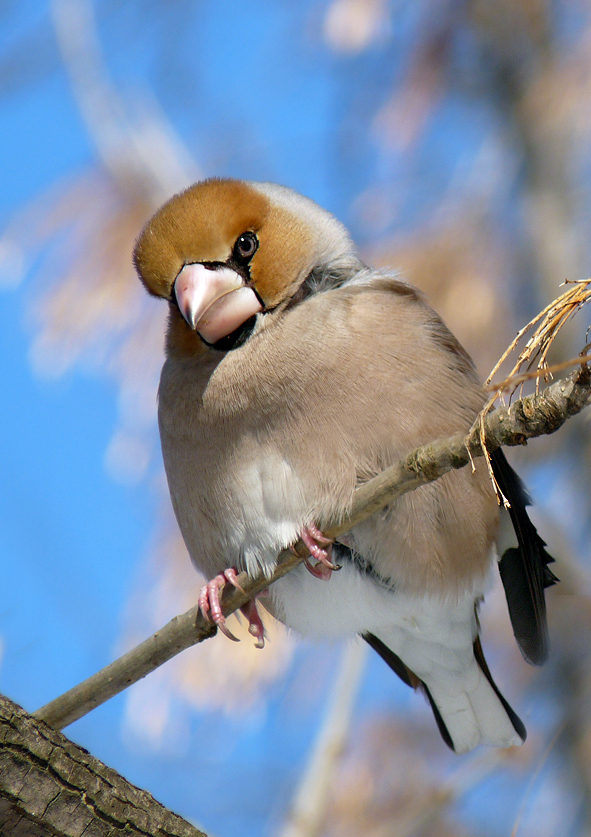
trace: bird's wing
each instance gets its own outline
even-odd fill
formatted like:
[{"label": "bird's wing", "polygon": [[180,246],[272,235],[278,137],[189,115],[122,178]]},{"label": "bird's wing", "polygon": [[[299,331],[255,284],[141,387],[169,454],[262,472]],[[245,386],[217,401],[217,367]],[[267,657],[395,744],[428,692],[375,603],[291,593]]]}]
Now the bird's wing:
[{"label": "bird's wing", "polygon": [[548,633],[544,590],[558,581],[548,565],[554,561],[545,548],[545,543],[538,534],[527,513],[526,507],[532,503],[523,483],[507,461],[501,448],[491,454],[493,472],[500,489],[510,504],[509,513],[517,540],[517,545],[512,545],[505,549],[499,561],[499,569],[504,588],[515,638],[526,661],[539,666],[546,660],[548,653]]}]

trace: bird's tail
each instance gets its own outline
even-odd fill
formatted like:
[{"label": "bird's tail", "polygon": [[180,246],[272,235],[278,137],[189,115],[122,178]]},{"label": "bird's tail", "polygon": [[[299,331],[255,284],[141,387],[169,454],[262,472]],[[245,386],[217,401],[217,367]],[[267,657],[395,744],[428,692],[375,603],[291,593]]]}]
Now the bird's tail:
[{"label": "bird's tail", "polygon": [[364,638],[406,684],[424,692],[431,706],[442,737],[449,747],[458,753],[468,752],[480,744],[501,747],[520,745],[525,741],[526,731],[522,722],[501,694],[493,680],[483,655],[479,639],[474,642],[474,656],[458,670],[453,670],[443,665],[431,665],[429,673],[419,677],[383,642],[372,634],[365,634]]}]

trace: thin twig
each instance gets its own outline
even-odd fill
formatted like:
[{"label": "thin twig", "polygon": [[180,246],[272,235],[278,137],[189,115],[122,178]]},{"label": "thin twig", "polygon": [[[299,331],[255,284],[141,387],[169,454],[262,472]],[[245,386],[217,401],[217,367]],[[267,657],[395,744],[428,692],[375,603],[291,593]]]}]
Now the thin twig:
[{"label": "thin twig", "polygon": [[525,345],[507,379],[517,376],[527,362],[529,370],[537,359],[539,370],[550,374],[546,360],[548,352],[556,336],[569,319],[591,300],[591,279],[571,282],[567,281],[568,289],[539,313],[524,327],[520,330],[513,341],[492,370],[485,383],[485,387],[492,389],[489,385],[498,370],[507,358],[516,348],[523,336],[527,333],[537,324],[536,329]]},{"label": "thin twig", "polygon": [[[215,634],[216,629],[205,620],[196,606],[187,612],[174,618],[158,632],[99,672],[34,713],[53,727],[60,729],[70,724],[137,681],[183,650]],[[328,537],[337,538],[407,492],[436,479],[451,470],[463,467],[474,457],[483,455],[480,425],[477,420],[467,436],[462,433],[417,448],[403,460],[356,489],[350,515],[324,531]],[[500,446],[525,444],[527,439],[554,432],[571,416],[581,411],[591,400],[591,374],[588,367],[584,366],[567,378],[556,382],[539,394],[530,395],[508,407],[502,407],[482,418],[485,447],[492,451]],[[286,549],[279,555],[276,569],[270,579],[261,574],[251,579],[243,572],[237,577],[242,591],[227,584],[222,596],[223,613],[228,616],[256,595],[297,566],[309,553],[300,540],[295,548],[297,555]]]},{"label": "thin twig", "polygon": [[571,367],[587,363],[591,361],[591,354],[584,354],[553,365],[548,367],[529,372],[511,376],[500,382],[488,385],[485,389],[489,391],[497,393],[515,388],[522,383],[548,375],[552,376],[556,373],[567,369]]}]

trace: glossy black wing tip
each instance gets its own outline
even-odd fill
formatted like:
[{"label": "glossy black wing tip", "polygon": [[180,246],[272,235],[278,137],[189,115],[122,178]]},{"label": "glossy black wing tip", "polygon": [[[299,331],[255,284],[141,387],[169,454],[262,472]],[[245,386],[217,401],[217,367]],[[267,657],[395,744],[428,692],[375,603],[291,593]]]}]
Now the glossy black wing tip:
[{"label": "glossy black wing tip", "polygon": [[426,684],[415,675],[393,651],[379,639],[374,635],[370,633],[362,634],[364,640],[379,654],[386,663],[403,682],[410,687],[416,689],[423,691],[431,707],[438,728],[444,742],[451,750],[455,752],[455,748],[451,736],[435,703]]},{"label": "glossy black wing tip", "polygon": [[541,562],[542,562],[542,578],[544,590],[545,589],[559,582],[561,580],[555,575],[549,567],[549,564],[555,563],[555,558],[549,554],[545,548],[547,543],[536,533],[536,540]]},{"label": "glossy black wing tip", "polygon": [[543,582],[544,588],[551,586],[559,582],[561,580],[550,570],[549,565],[555,562],[555,558],[546,551],[546,543],[538,533],[526,514],[528,521],[533,529],[533,540],[539,556],[540,563],[542,567]]},{"label": "glossy black wing tip", "polygon": [[525,660],[532,665],[542,665],[548,657],[549,646],[543,583],[540,588],[541,601],[535,603],[532,598],[529,578],[524,572],[523,563],[520,549],[511,548],[506,550],[499,562],[499,570],[504,589],[514,635],[520,650]]},{"label": "glossy black wing tip", "polygon": [[[560,579],[547,567],[544,572],[544,590],[560,582]],[[554,561],[554,559],[551,560]]]},{"label": "glossy black wing tip", "polygon": [[529,518],[525,507],[531,504],[531,500],[522,481],[507,461],[501,448],[491,453],[491,462],[495,478],[502,492],[510,503],[509,511],[519,546],[508,548],[499,560],[499,569],[506,596],[510,618],[517,643],[525,660],[532,665],[541,665],[547,660],[549,647],[544,590],[559,580],[548,566],[555,560],[545,549],[546,545]]}]

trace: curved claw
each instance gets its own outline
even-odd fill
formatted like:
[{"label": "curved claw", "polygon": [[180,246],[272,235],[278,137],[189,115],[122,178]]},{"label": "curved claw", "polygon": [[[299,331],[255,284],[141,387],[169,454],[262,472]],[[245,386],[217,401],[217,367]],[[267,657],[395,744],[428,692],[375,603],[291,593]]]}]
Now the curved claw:
[{"label": "curved claw", "polygon": [[241,592],[246,593],[242,587],[238,582],[238,574],[235,568],[232,567],[227,569],[224,573],[225,578],[229,582],[237,589]]},{"label": "curved claw", "polygon": [[316,577],[325,580],[330,579],[332,571],[338,571],[342,566],[331,562],[333,540],[325,537],[321,531],[314,524],[310,524],[301,531],[300,537],[308,549],[312,557],[318,562],[314,567],[307,558],[304,563],[308,570]]},{"label": "curved claw", "polygon": [[303,562],[307,570],[315,577],[322,580],[330,580],[332,574],[332,570],[324,564],[320,562],[313,564],[307,557]]},{"label": "curved claw", "polygon": [[[205,619],[212,624],[215,624],[222,633],[231,640],[236,642],[240,641],[227,627],[225,623],[225,617],[222,610],[220,600],[220,592],[226,583],[230,583],[240,591],[245,592],[237,580],[237,570],[232,567],[217,575],[201,589],[198,602],[201,611]],[[264,648],[264,627],[256,606],[256,597],[240,608],[241,612],[245,615],[249,623],[249,632],[256,640],[255,647]],[[262,592],[268,594],[268,590]]]},{"label": "curved claw", "polygon": [[236,570],[231,568],[219,574],[201,588],[198,603],[199,607],[205,619],[212,624],[216,625],[220,631],[233,641],[239,641],[225,625],[225,617],[222,611],[220,600],[220,592],[227,581],[240,589],[236,581]]},{"label": "curved claw", "polygon": [[233,634],[227,627],[224,623],[220,623],[216,625],[220,631],[229,639],[235,642],[240,642],[240,639]]}]

